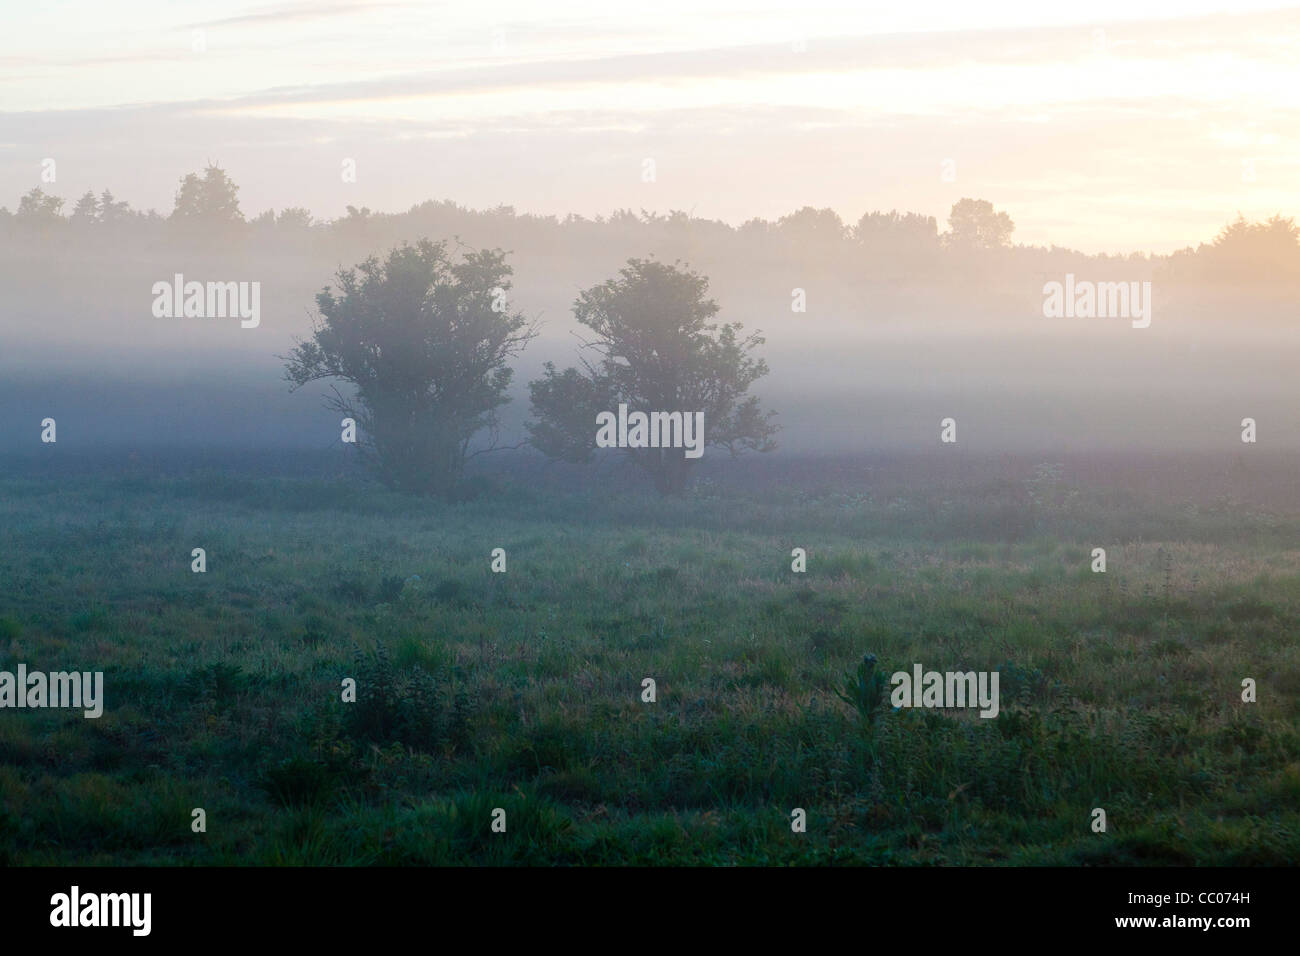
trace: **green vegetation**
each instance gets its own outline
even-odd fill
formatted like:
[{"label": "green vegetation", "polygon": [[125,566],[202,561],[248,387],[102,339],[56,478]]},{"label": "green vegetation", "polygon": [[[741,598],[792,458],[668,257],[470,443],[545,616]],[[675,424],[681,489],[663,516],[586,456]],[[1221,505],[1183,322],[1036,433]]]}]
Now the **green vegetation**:
[{"label": "green vegetation", "polygon": [[[106,714],[95,721],[64,711],[0,710],[0,864],[1279,864],[1300,861],[1300,553],[1297,515],[1198,508],[1083,487],[1062,494],[1052,473],[1029,479],[952,489],[927,486],[922,475],[895,488],[728,490],[705,480],[680,500],[609,490],[559,493],[522,480],[463,503],[433,505],[360,483],[248,478],[4,480],[0,485],[0,668],[104,670]],[[916,662],[941,670],[1000,670],[1002,713],[992,721],[953,711],[896,711],[889,706],[887,676]],[[1091,547],[1107,547],[1108,573],[1089,572]],[[790,548],[808,549],[808,573],[790,573]],[[1241,678],[1259,681],[1259,703],[1241,703]],[[190,572],[191,548],[206,548],[208,573]],[[506,549],[508,573],[490,573],[489,552]],[[1108,833],[1090,832],[1091,808],[1106,809]],[[207,810],[207,833],[191,833],[191,808]],[[808,833],[791,833],[790,811],[807,810]],[[656,678],[658,703],[641,702],[642,678]],[[340,701],[343,678],[357,679],[357,704]],[[494,807],[506,809],[508,833],[488,829]]]}]

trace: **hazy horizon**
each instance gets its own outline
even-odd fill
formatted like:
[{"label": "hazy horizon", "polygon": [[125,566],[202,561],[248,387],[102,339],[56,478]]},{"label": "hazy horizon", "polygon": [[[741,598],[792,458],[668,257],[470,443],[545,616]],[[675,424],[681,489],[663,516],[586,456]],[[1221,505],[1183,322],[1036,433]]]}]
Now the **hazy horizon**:
[{"label": "hazy horizon", "polygon": [[[1016,242],[1097,252],[1169,252],[1207,240],[1238,212],[1259,220],[1292,207],[1300,90],[1290,81],[1300,37],[1300,9],[1280,4],[1188,3],[1173,17],[1158,3],[1095,3],[1087,16],[1018,2],[969,9],[961,4],[863,5],[844,11],[835,4],[656,4],[653,9],[615,10],[587,2],[550,7],[544,20],[519,2],[461,8],[439,3],[240,4],[134,2],[106,7],[75,1],[12,12],[0,48],[0,205],[12,206],[33,186],[68,197],[107,188],[139,209],[169,210],[179,177],[212,160],[238,181],[246,214],[301,205],[320,218],[341,217],[347,205],[396,212],[431,198],[546,215],[601,215],[619,209],[680,210],[737,225],[752,217],[775,218],[805,206],[830,207],[851,223],[864,211],[897,208],[942,219],[960,196],[988,197],[1017,221]],[[41,179],[46,158],[58,164],[54,183]],[[355,162],[355,183],[340,178],[346,160]],[[644,181],[645,160],[654,160],[654,182]]]}]

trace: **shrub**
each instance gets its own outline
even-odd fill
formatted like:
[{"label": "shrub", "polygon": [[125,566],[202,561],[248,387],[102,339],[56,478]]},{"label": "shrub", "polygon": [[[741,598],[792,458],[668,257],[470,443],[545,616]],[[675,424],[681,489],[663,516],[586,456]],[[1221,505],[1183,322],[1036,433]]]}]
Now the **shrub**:
[{"label": "shrub", "polygon": [[841,690],[836,691],[838,697],[855,708],[864,725],[869,728],[873,723],[878,712],[883,695],[886,679],[884,674],[876,670],[877,659],[874,654],[866,654],[854,673],[846,674]]},{"label": "shrub", "polygon": [[445,667],[433,674],[417,666],[394,667],[383,644],[377,644],[373,654],[364,655],[358,647],[354,674],[357,684],[357,701],[347,707],[346,731],[354,738],[381,745],[396,742],[418,751],[427,752],[466,746],[469,742],[469,718],[473,702],[464,692],[451,690]]}]

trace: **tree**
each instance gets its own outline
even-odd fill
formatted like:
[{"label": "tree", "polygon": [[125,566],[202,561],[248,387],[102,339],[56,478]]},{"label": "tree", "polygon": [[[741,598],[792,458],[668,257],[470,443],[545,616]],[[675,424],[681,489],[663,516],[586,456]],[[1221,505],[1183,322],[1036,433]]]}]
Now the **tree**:
[{"label": "tree", "polygon": [[458,263],[448,257],[445,242],[424,241],[392,249],[383,261],[373,256],[336,274],[337,293],[326,287],[315,297],[320,315],[311,339],[298,342],[286,361],[286,377],[295,388],[320,379],[339,379],[355,387],[355,399],[335,392],[329,406],[357,423],[357,449],[387,485],[407,492],[449,495],[462,475],[472,437],[490,428],[495,448],[497,409],[510,400],[505,394],[513,374],[506,361],[521,350],[536,333],[520,314],[507,311],[505,300],[512,272],[501,250],[467,252]]},{"label": "tree", "polygon": [[[546,363],[544,377],[530,384],[531,403],[538,420],[527,424],[532,444],[550,457],[576,462],[588,462],[596,452],[597,414],[615,411],[622,402],[632,411],[692,414],[703,412],[703,447],[724,446],[733,456],[747,450],[768,451],[774,449],[774,412],[762,413],[757,397],[746,395],[750,386],[769,371],[765,362],[751,354],[764,340],[756,334],[740,339],[740,323],[711,324],[719,306],[706,296],[708,279],[688,269],[651,260],[631,259],[617,278],[581,292],[572,309],[578,322],[593,332],[596,339],[583,345],[594,353],[593,360],[581,359],[582,367],[557,371],[553,363]],[[648,471],[661,494],[679,494],[685,489],[692,461],[683,448],[667,447],[626,448],[633,462]]]},{"label": "tree", "polygon": [[128,201],[116,201],[111,191],[105,189],[99,198],[99,221],[106,225],[113,226],[129,220],[134,215],[131,211]]},{"label": "tree", "polygon": [[310,211],[302,207],[290,207],[281,211],[275,219],[277,229],[299,232],[305,232],[311,228],[313,220]]},{"label": "tree", "polygon": [[937,224],[935,218],[909,212],[902,214],[892,209],[888,214],[877,211],[866,213],[862,216],[853,230],[853,238],[875,253],[893,250],[909,253],[929,254],[938,248]]},{"label": "tree", "polygon": [[65,201],[59,197],[45,193],[37,186],[21,197],[16,218],[25,224],[46,227],[64,222],[61,211]]},{"label": "tree", "polygon": [[948,222],[951,229],[946,238],[951,247],[969,250],[987,250],[1008,247],[1015,225],[1007,213],[996,211],[990,201],[964,198],[953,205]]},{"label": "tree", "polygon": [[99,203],[92,191],[88,191],[76,202],[70,221],[74,226],[83,227],[95,224],[99,218]]},{"label": "tree", "polygon": [[245,220],[238,203],[238,188],[220,167],[210,163],[201,175],[192,172],[183,178],[176,196],[172,219],[181,223],[219,229],[241,223]]},{"label": "tree", "polygon": [[888,214],[877,211],[865,213],[852,230],[853,237],[861,247],[870,268],[877,273],[896,278],[908,272],[926,270],[936,262],[939,245],[937,225],[935,218],[913,213],[901,214],[892,209]]},{"label": "tree", "polygon": [[818,209],[806,206],[781,218],[776,222],[776,229],[780,234],[800,243],[827,244],[837,243],[843,239],[846,233],[845,225],[837,213],[829,208]]},{"label": "tree", "polygon": [[1289,277],[1300,271],[1300,229],[1292,219],[1276,215],[1263,222],[1249,222],[1239,213],[1237,219],[1223,228],[1210,245],[1202,245],[1198,252],[1202,270],[1218,277],[1236,279]]},{"label": "tree", "polygon": [[346,205],[346,216],[335,220],[330,224],[336,234],[350,242],[356,242],[369,239],[372,232],[378,231],[373,228],[375,217],[369,207],[363,207],[359,209],[351,205]]}]

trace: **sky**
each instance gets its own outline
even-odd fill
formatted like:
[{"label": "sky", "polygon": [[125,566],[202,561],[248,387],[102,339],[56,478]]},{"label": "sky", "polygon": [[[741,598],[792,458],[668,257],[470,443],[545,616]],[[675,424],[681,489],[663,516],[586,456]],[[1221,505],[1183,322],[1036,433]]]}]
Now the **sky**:
[{"label": "sky", "polygon": [[304,205],[320,219],[341,216],[348,205],[397,212],[428,199],[546,214],[679,209],[737,225],[752,217],[775,218],[806,205],[833,208],[850,224],[868,210],[913,210],[945,222],[952,203],[965,196],[990,200],[1015,220],[1017,242],[1108,252],[1165,252],[1206,241],[1240,212],[1251,219],[1300,214],[1300,6],[1248,2],[1098,0],[1084,4],[1003,3],[685,2],[330,2],[271,4],[224,2],[0,2],[0,205],[11,207],[35,185],[71,200],[91,188],[167,214],[181,176],[216,161],[240,184],[245,214]]}]

